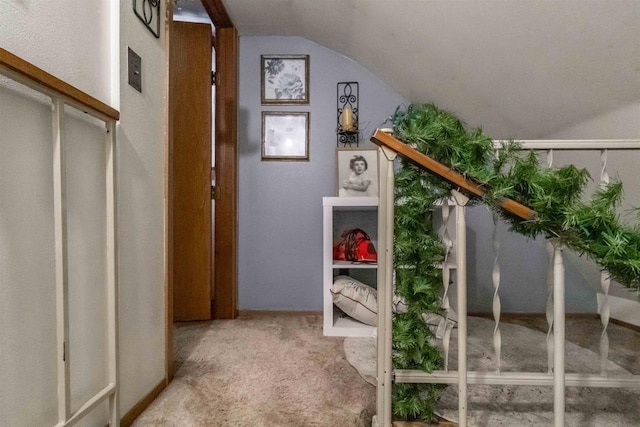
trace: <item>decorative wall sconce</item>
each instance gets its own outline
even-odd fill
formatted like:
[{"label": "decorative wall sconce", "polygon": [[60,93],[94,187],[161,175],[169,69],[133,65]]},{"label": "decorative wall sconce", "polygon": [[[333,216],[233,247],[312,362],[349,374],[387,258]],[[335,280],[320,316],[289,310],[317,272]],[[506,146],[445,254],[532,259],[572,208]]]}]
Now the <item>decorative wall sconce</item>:
[{"label": "decorative wall sconce", "polygon": [[359,110],[359,86],[358,82],[338,82],[337,87],[337,146],[350,147],[354,144],[358,148],[359,136],[359,126],[358,122]]},{"label": "decorative wall sconce", "polygon": [[156,38],[160,38],[160,23],[161,19],[160,14],[160,0],[133,0],[133,10],[136,15],[152,33]]}]

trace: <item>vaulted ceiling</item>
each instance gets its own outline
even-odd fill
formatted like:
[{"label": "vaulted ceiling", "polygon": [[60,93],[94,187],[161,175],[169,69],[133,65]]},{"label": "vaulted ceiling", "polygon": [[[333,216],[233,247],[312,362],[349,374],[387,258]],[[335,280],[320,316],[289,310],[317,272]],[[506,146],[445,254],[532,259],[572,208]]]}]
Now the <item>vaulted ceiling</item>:
[{"label": "vaulted ceiling", "polygon": [[352,58],[367,68],[412,102],[433,102],[456,113],[471,126],[481,125],[493,138],[540,138],[629,106],[640,115],[640,0],[319,0],[222,0],[241,36],[260,35],[300,36],[309,39]]}]

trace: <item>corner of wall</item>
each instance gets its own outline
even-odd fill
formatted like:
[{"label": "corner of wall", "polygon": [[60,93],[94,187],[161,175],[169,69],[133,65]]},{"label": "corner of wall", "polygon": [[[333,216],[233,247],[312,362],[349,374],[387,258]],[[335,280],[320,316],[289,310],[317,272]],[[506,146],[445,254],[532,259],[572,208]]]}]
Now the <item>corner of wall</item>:
[{"label": "corner of wall", "polygon": [[[119,33],[117,37],[117,72],[112,81],[114,85],[112,96],[119,101],[121,119],[118,131],[118,230],[121,237],[119,248],[120,315],[120,341],[121,415],[139,409],[139,404],[165,381],[165,329],[165,175],[167,124],[167,36],[165,23],[167,2],[162,1],[161,6],[160,38],[156,38],[137,17],[129,5],[111,9],[118,14]],[[127,85],[127,51],[129,47],[142,57],[142,93]]]}]

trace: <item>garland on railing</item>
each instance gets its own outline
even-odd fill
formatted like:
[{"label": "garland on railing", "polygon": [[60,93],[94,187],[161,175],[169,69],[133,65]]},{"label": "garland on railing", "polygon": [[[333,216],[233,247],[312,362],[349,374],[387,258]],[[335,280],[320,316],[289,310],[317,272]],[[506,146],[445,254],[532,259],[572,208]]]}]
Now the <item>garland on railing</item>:
[{"label": "garland on railing", "polygon": [[[422,319],[422,313],[441,311],[439,294],[442,282],[441,270],[434,267],[444,261],[444,248],[433,228],[430,212],[437,199],[447,196],[437,184],[433,176],[425,173],[412,164],[405,161],[402,168],[395,176],[396,202],[394,213],[394,261],[396,276],[396,293],[406,301],[408,309],[406,313],[396,313],[393,322],[393,361],[396,369],[419,369],[429,372],[442,367],[442,358],[438,349],[430,344],[433,335]],[[437,401],[444,386],[438,385],[405,383],[393,385],[393,414],[402,419],[421,419],[428,422],[433,421],[433,406]]]},{"label": "garland on railing", "polygon": [[[535,152],[522,152],[516,142],[507,143],[496,155],[491,139],[479,129],[469,130],[454,115],[429,103],[397,112],[394,116],[394,136],[486,188],[487,194],[484,201],[510,223],[513,230],[529,237],[540,235],[558,238],[567,247],[588,255],[615,279],[631,290],[640,291],[640,233],[638,228],[621,225],[616,209],[622,199],[622,183],[613,182],[595,192],[588,203],[582,200],[583,191],[590,176],[586,170],[568,166],[557,168],[542,167]],[[396,292],[405,299],[409,311],[394,316],[393,331],[393,355],[395,369],[421,369],[428,372],[442,367],[442,355],[430,342],[433,336],[421,318],[423,312],[441,312],[439,297],[442,283],[441,270],[436,266],[444,260],[444,249],[432,226],[430,213],[436,200],[448,197],[452,186],[404,160],[403,165],[395,177],[396,195],[394,249],[394,263],[396,271]],[[394,384],[393,414],[399,418],[433,421],[433,406],[438,400],[442,385],[422,384]],[[537,211],[538,220],[524,222],[498,207],[497,201],[504,197],[511,198]]]}]

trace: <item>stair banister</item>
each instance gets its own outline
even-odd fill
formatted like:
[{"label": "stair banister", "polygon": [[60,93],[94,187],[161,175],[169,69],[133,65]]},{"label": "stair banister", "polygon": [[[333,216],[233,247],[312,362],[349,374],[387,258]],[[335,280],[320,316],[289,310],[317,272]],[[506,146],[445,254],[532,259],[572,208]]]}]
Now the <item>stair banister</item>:
[{"label": "stair banister", "polygon": [[[118,321],[117,237],[116,222],[116,122],[121,118],[118,111],[88,94],[0,47],[0,74],[50,97],[52,105],[53,187],[55,250],[56,314],[58,415],[56,427],[66,427],[74,425],[87,415],[102,402],[109,400],[109,427],[120,426],[119,405]],[[64,128],[65,128],[65,105],[76,108],[104,122],[105,126],[104,142],[106,155],[105,176],[106,255],[107,317],[108,355],[108,384],[75,411],[71,412],[70,369],[70,358],[69,321],[68,264],[67,250],[68,238],[66,230],[67,217],[66,204]]]},{"label": "stair banister", "polygon": [[[393,370],[391,364],[391,328],[392,316],[390,306],[393,294],[390,272],[393,268],[393,196],[394,192],[393,160],[398,155],[451,183],[460,191],[474,197],[484,198],[486,194],[483,188],[393,137],[390,133],[377,129],[371,139],[379,148],[381,191],[380,197],[379,236],[387,236],[380,246],[383,257],[380,261],[378,281],[379,290],[378,349],[378,387],[377,414],[373,420],[373,427],[391,427],[391,380],[397,383],[425,383],[456,384],[459,389],[459,426],[467,426],[466,384],[552,386],[554,390],[554,427],[563,427],[565,422],[565,386],[640,388],[640,375],[616,376],[605,376],[604,368],[608,351],[608,340],[606,335],[609,313],[608,305],[603,306],[601,314],[604,329],[601,344],[603,373],[597,374],[565,373],[565,300],[563,244],[554,238],[549,241],[551,268],[549,278],[550,294],[547,313],[550,330],[548,339],[549,359],[549,372],[500,372],[498,363],[496,372],[468,371],[466,365],[466,263],[464,251],[458,254],[458,277],[462,271],[462,280],[458,280],[458,328],[459,362],[458,371],[441,370],[430,373],[414,370]],[[520,145],[524,149],[547,150],[549,167],[553,161],[553,150],[597,150],[603,152],[601,183],[605,185],[609,178],[606,172],[606,150],[640,150],[640,140],[547,140],[543,141],[525,141]],[[501,208],[525,220],[537,219],[536,212],[512,200],[506,199],[498,201]],[[464,201],[456,204],[457,237],[464,236]],[[500,309],[498,303],[495,316],[497,325]],[[493,144],[498,150],[503,142],[497,141]],[[606,293],[607,283],[602,285]],[[499,358],[499,348],[495,352]],[[382,269],[384,276],[379,276]]]}]

